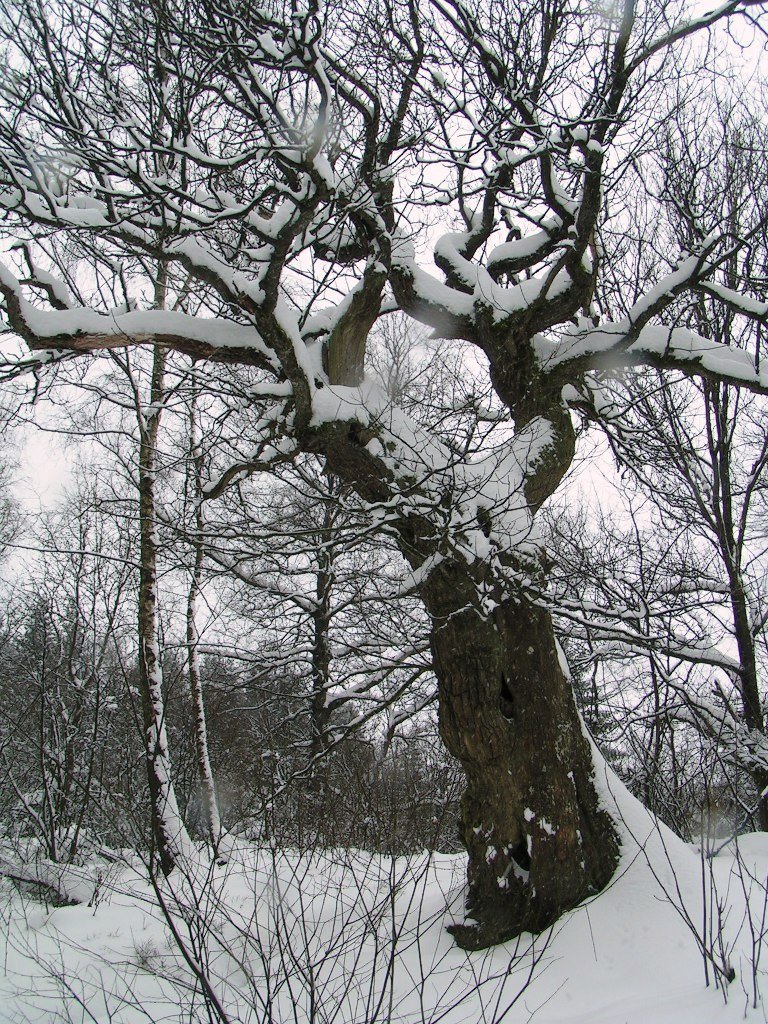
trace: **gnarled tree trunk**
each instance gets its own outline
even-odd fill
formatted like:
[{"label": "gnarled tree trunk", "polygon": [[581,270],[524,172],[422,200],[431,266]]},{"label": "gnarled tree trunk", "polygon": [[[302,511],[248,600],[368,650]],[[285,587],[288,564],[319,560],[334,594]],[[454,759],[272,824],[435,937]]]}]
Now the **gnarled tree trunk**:
[{"label": "gnarled tree trunk", "polygon": [[561,661],[549,614],[520,599],[507,599],[485,617],[476,610],[473,582],[457,563],[447,563],[431,574],[423,595],[434,622],[431,641],[439,689],[440,733],[449,751],[460,761],[468,778],[461,811],[461,836],[469,854],[467,909],[468,922],[451,928],[458,944],[467,949],[479,949],[505,940],[525,930],[540,932],[566,911],[606,885],[617,863],[618,843],[611,819],[600,806],[593,782],[593,759],[574,701],[571,685]]},{"label": "gnarled tree trunk", "polygon": [[[461,809],[461,834],[468,853],[467,923],[451,928],[459,946],[480,950],[527,930],[539,932],[609,882],[618,860],[618,841],[613,822],[600,805],[593,781],[594,761],[574,700],[572,687],[558,649],[550,616],[479,561],[472,563],[440,552],[440,534],[430,515],[402,517],[398,535],[401,552],[419,574],[419,591],[432,621],[431,644],[437,682],[440,732],[447,749],[460,761],[468,782]],[[390,496],[387,472],[365,446],[369,439],[364,431],[344,431],[336,426],[317,436],[330,468],[368,500],[387,500]],[[538,455],[526,484],[526,499],[534,510],[554,491],[573,458],[574,438],[569,418],[556,403],[550,411],[552,444]],[[497,593],[494,609],[487,612],[485,597]]]}]

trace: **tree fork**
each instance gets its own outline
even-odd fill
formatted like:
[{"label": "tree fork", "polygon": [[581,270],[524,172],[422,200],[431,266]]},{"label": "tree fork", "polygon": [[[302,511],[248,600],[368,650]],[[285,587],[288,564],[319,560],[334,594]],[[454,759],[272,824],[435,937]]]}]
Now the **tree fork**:
[{"label": "tree fork", "polygon": [[[593,781],[594,763],[566,671],[561,663],[550,615],[519,596],[507,591],[490,615],[480,611],[479,590],[483,572],[454,559],[443,560],[420,586],[420,595],[432,620],[431,649],[438,686],[439,727],[443,743],[464,768],[467,784],[461,807],[461,836],[469,856],[467,915],[473,921],[450,929],[460,947],[478,950],[502,942],[526,930],[540,932],[588,896],[601,890],[609,882],[618,861],[618,839],[609,815],[600,807]],[[312,439],[334,473],[347,481],[368,501],[389,497],[386,468],[364,447],[365,438],[338,423],[318,431]],[[414,519],[401,523],[400,548],[415,569],[436,552],[428,524]],[[543,462],[539,490],[553,489],[565,469],[556,459]],[[560,462],[567,463],[571,446],[563,443]]]}]

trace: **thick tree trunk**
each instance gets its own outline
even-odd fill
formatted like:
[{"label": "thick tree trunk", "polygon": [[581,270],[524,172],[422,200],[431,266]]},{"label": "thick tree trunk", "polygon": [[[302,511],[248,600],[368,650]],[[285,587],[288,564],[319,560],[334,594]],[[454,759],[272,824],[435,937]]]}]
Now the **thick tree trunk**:
[{"label": "thick tree trunk", "polygon": [[[520,592],[501,594],[500,576],[478,562],[469,563],[441,552],[439,520],[428,513],[405,515],[400,524],[400,551],[418,573],[420,595],[432,619],[431,646],[438,687],[440,733],[447,748],[461,763],[468,781],[461,812],[461,834],[468,853],[467,921],[450,929],[461,947],[477,950],[500,943],[526,930],[539,932],[609,882],[617,864],[619,845],[613,822],[600,805],[593,781],[594,763],[548,614],[527,602]],[[538,414],[540,431],[553,440],[532,459],[524,494],[533,511],[555,490],[573,458],[575,442],[571,420],[558,399],[547,404],[547,395],[540,398],[546,417],[529,408],[519,414],[521,432]],[[387,467],[370,455],[368,432],[334,427],[314,439],[334,473],[351,484],[368,501],[392,501]],[[486,612],[488,598],[496,594],[494,610]]]},{"label": "thick tree trunk", "polygon": [[608,882],[617,864],[618,843],[612,822],[600,805],[593,783],[593,759],[561,660],[548,614],[520,600],[508,599],[486,617],[477,612],[473,582],[457,563],[448,563],[432,574],[423,591],[433,621],[432,648],[439,689],[440,732],[448,749],[462,764],[468,781],[462,803],[461,832],[469,855],[467,921],[451,929],[459,945],[467,949],[485,948],[526,930],[539,932]]}]

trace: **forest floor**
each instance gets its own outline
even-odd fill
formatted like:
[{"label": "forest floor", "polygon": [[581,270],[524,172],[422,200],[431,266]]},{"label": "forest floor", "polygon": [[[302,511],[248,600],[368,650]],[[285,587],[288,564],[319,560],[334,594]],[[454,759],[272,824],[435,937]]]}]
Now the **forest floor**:
[{"label": "forest floor", "polygon": [[431,855],[391,859],[357,851],[300,853],[235,842],[228,863],[213,866],[203,854],[170,884],[154,889],[139,860],[129,857],[117,864],[96,858],[80,868],[58,869],[56,884],[80,904],[55,907],[31,887],[5,881],[2,900],[0,1014],[1,1024],[47,1024],[58,1021],[109,1024],[173,1024],[220,1021],[242,1024],[527,1024],[700,1024],[768,1020],[768,949],[760,949],[767,926],[768,835],[746,834],[708,860],[651,819],[613,778],[605,795],[623,821],[624,849],[620,867],[609,889],[564,917],[553,929],[537,937],[526,935],[486,953],[465,954],[455,947],[445,926],[462,915],[464,860],[461,856]]}]

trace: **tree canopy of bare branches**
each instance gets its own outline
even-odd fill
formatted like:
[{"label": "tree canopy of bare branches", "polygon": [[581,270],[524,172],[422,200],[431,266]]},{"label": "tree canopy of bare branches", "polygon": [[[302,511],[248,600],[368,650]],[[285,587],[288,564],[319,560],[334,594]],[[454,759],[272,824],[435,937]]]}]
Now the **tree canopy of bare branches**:
[{"label": "tree canopy of bare branches", "polygon": [[[468,921],[453,928],[460,945],[478,949],[526,929],[539,930],[609,881],[617,860],[616,829],[600,805],[593,762],[545,604],[547,561],[537,537],[537,512],[560,484],[576,453],[573,409],[598,420],[604,413],[602,384],[645,365],[766,392],[768,376],[752,354],[702,333],[685,312],[685,297],[705,291],[740,317],[764,321],[768,305],[747,273],[726,283],[722,268],[765,235],[765,212],[758,203],[737,228],[709,205],[696,210],[696,229],[659,250],[648,240],[653,270],[608,303],[603,298],[624,275],[606,242],[633,229],[631,201],[639,189],[660,202],[642,160],[659,152],[679,113],[702,101],[713,58],[704,40],[719,25],[760,21],[764,3],[731,0],[689,18],[685,3],[624,1],[614,5],[446,0],[251,4],[230,0],[141,4],[2,0],[0,11],[10,64],[0,90],[0,205],[8,228],[27,248],[4,254],[0,285],[6,324],[44,364],[130,345],[148,345],[235,368],[259,417],[246,453],[208,482],[210,503],[233,481],[310,451],[367,503],[378,527],[396,539],[429,615],[443,740],[467,773],[461,835],[469,853]],[[431,330],[433,339],[460,354],[461,373],[475,384],[464,404],[433,424],[397,405],[365,372],[366,347],[380,320],[396,311]],[[476,424],[465,443],[457,442],[457,422],[470,413]],[[8,375],[36,364],[28,355]]]}]

